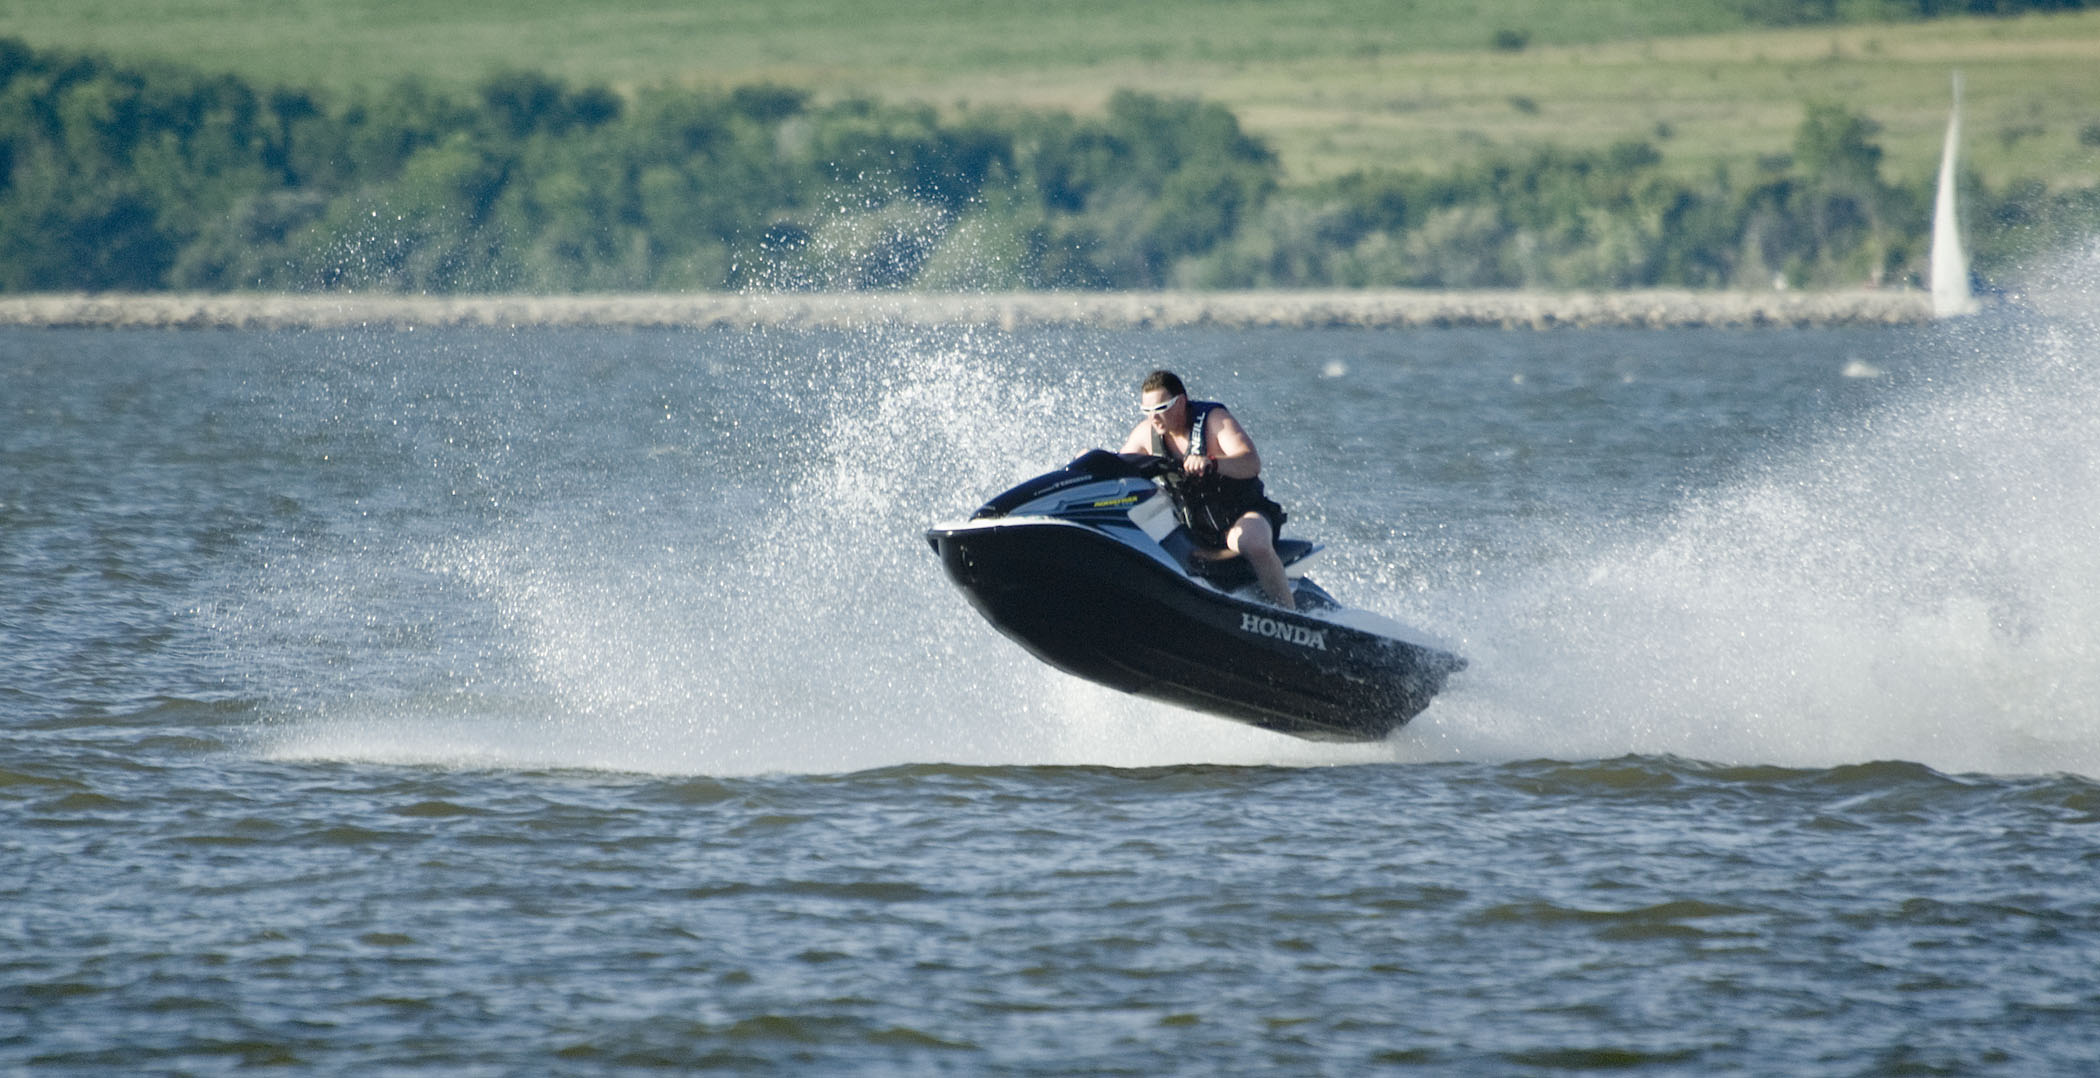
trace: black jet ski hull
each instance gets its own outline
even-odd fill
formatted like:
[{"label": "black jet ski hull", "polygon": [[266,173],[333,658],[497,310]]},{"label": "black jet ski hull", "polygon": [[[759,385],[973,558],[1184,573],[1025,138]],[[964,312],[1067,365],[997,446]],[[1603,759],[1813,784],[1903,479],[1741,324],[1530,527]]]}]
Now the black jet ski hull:
[{"label": "black jet ski hull", "polygon": [[1424,709],[1463,660],[1447,652],[1237,597],[1192,580],[1163,561],[1089,526],[1047,518],[1004,518],[930,530],[927,534],[949,576],[993,626],[1047,663],[1105,686],[1310,740],[1353,742],[1380,740]]}]

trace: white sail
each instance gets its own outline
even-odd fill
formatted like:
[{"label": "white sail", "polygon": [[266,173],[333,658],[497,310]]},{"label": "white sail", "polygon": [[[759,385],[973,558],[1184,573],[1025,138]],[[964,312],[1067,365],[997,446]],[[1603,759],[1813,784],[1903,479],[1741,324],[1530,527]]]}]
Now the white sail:
[{"label": "white sail", "polygon": [[1930,285],[1934,317],[1943,318],[1973,313],[1978,307],[1970,289],[1968,264],[1961,242],[1956,196],[1956,165],[1960,126],[1961,76],[1957,71],[1953,78],[1954,101],[1945,137],[1939,174],[1930,255]]}]

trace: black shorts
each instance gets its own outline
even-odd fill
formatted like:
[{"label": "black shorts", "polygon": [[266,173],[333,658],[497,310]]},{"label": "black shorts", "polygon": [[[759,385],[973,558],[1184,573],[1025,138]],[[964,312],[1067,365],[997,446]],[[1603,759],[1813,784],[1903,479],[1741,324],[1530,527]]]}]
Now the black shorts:
[{"label": "black shorts", "polygon": [[1272,530],[1272,538],[1280,537],[1281,528],[1288,518],[1286,511],[1272,499],[1262,498],[1235,505],[1221,505],[1207,501],[1188,505],[1185,519],[1192,536],[1199,545],[1215,548],[1225,548],[1226,536],[1234,525],[1249,512],[1257,513],[1268,521]]}]

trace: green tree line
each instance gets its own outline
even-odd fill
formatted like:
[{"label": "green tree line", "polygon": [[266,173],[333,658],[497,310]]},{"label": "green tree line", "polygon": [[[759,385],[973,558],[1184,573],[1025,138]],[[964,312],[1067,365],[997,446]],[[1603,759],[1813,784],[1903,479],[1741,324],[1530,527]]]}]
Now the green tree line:
[{"label": "green tree line", "polygon": [[2004,16],[2084,10],[2092,6],[2091,0],[1730,0],[1731,4],[1752,24],[1780,26],[1853,22],[1930,19],[1953,16]]},{"label": "green tree line", "polygon": [[[931,109],[859,99],[819,105],[797,90],[759,85],[724,91],[653,88],[629,96],[520,71],[493,76],[461,96],[410,81],[346,101],[170,66],[127,65],[0,40],[0,290],[196,290],[607,291],[750,289],[1297,287],[1584,287],[1821,285],[1914,276],[1924,258],[1930,190],[1882,178],[1872,122],[1832,104],[1809,105],[1790,153],[1693,183],[1671,176],[1653,144],[1632,141],[1600,152],[1547,149],[1441,173],[1366,171],[1312,186],[1284,186],[1276,156],[1218,104],[1119,92],[1101,116],[1008,110],[943,117]],[[2100,187],[2069,193],[2018,183],[1971,198],[1979,243],[1979,269],[2009,264],[2036,248],[2100,231]]]}]

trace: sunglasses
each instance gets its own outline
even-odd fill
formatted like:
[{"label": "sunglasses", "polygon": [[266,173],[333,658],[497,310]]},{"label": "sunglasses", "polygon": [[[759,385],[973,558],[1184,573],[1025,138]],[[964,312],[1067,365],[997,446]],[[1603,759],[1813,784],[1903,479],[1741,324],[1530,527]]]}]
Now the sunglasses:
[{"label": "sunglasses", "polygon": [[1153,416],[1163,414],[1171,408],[1182,399],[1179,394],[1154,405],[1141,405],[1140,411],[1147,416]]}]

